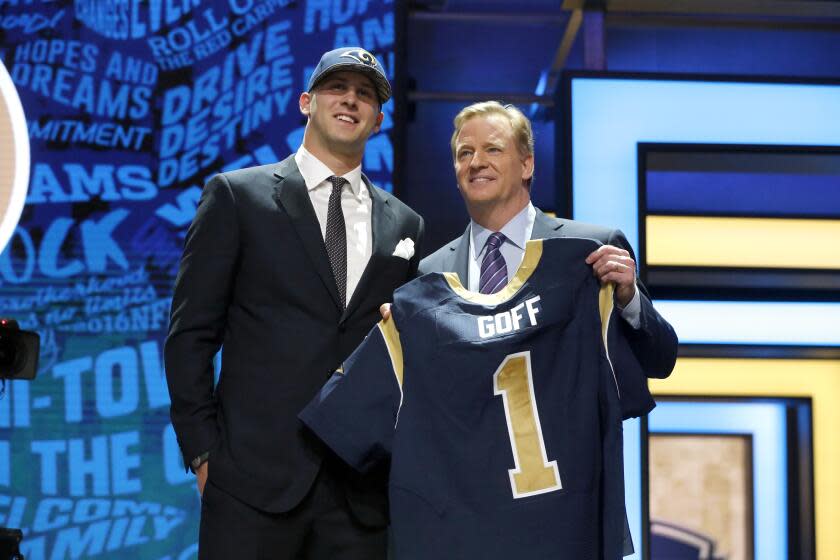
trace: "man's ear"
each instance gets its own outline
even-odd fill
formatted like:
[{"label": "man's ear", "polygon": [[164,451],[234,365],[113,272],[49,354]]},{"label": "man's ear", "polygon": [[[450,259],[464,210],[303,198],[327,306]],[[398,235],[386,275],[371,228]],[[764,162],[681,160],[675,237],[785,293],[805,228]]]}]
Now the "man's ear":
[{"label": "man's ear", "polygon": [[302,114],[309,117],[310,113],[310,106],[312,99],[312,95],[308,92],[304,92],[300,94],[299,103],[299,109]]},{"label": "man's ear", "polygon": [[374,127],[372,132],[374,133],[378,133],[381,127],[384,117],[384,113],[380,112],[377,118],[376,123]]},{"label": "man's ear", "polygon": [[523,167],[522,180],[524,181],[528,180],[532,178],[534,173],[534,156],[530,155],[523,158]]}]

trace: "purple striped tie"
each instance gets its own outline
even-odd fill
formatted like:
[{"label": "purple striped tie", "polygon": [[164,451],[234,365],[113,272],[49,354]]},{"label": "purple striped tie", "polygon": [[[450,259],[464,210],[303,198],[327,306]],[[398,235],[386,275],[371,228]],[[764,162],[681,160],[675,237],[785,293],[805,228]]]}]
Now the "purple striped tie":
[{"label": "purple striped tie", "polygon": [[498,291],[507,284],[507,266],[504,258],[500,250],[500,248],[506,238],[503,233],[498,232],[491,234],[486,243],[486,253],[481,264],[481,271],[479,283],[479,291],[483,294],[491,294]]}]

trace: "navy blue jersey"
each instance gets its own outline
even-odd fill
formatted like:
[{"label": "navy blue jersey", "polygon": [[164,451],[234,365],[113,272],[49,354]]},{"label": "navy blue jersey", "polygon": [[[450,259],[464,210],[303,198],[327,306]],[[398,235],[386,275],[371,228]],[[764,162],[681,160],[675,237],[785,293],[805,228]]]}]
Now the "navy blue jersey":
[{"label": "navy blue jersey", "polygon": [[611,286],[602,289],[584,258],[600,245],[589,239],[562,238],[530,241],[518,272],[501,292],[487,296],[465,290],[455,274],[428,274],[396,290],[389,320],[380,322],[299,417],[347,462],[362,471],[390,456],[391,466],[389,489],[395,553],[398,560],[493,559],[621,559],[625,532],[622,432],[622,410],[648,411],[654,406],[641,372],[622,372],[623,384],[637,383],[623,395],[612,368],[615,321]]}]

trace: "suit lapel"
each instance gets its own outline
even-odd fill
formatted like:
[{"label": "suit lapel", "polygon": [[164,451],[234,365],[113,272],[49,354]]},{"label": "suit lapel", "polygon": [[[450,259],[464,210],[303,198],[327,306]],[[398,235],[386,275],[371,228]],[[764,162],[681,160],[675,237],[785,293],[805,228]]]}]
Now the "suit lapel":
[{"label": "suit lapel", "polygon": [[374,276],[379,261],[391,255],[399,240],[396,226],[397,222],[392,209],[387,198],[376,191],[367,178],[363,174],[362,178],[369,191],[372,203],[371,221],[372,243],[372,249],[371,256],[353,293],[341,320],[343,322],[357,309],[368,290]]},{"label": "suit lapel", "polygon": [[533,229],[532,227],[531,239],[542,239],[559,237],[563,236],[561,228],[563,227],[563,222],[557,219],[554,219],[548,216],[538,209],[536,209],[536,214]]},{"label": "suit lapel", "polygon": [[449,256],[449,261],[445,263],[444,271],[452,271],[458,274],[459,278],[464,286],[468,286],[468,275],[470,251],[469,252],[470,240],[470,234],[471,228],[469,224],[461,238],[454,242],[451,247],[453,250]]},{"label": "suit lapel", "polygon": [[[445,257],[442,263],[442,270],[456,272],[463,284],[467,286],[470,253],[469,249],[471,228],[469,224],[461,237],[452,242],[449,246],[450,251]],[[561,229],[564,223],[560,220],[551,218],[536,208],[535,219],[531,234],[531,239],[562,237]]]},{"label": "suit lapel", "polygon": [[280,180],[275,188],[274,197],[277,204],[283,208],[290,219],[315,269],[337,306],[341,307],[338,291],[329,262],[319,223],[304,182],[292,155],[278,164],[275,174]]}]

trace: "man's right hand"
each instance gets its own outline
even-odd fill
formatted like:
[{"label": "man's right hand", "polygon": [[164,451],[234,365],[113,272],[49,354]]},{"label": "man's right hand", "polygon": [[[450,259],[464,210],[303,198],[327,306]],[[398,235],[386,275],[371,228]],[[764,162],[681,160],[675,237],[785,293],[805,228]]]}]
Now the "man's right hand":
[{"label": "man's right hand", "polygon": [[205,461],[204,463],[199,466],[195,473],[197,480],[197,486],[200,496],[203,496],[205,486],[207,481],[208,475],[208,467],[209,461]]}]

